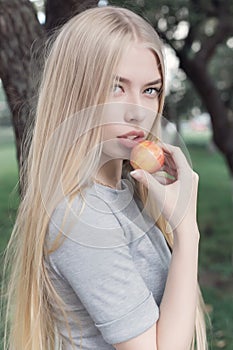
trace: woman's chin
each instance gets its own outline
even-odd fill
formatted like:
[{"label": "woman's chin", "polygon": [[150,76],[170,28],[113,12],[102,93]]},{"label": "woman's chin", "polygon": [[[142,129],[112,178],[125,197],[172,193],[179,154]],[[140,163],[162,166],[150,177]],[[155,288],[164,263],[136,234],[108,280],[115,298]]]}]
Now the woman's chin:
[{"label": "woman's chin", "polygon": [[130,157],[131,149],[127,148],[122,145],[116,144],[114,141],[114,144],[110,145],[111,144],[105,145],[103,146],[102,153],[104,158],[108,158],[108,160],[112,160],[116,159],[123,160],[128,159],[129,161]]}]

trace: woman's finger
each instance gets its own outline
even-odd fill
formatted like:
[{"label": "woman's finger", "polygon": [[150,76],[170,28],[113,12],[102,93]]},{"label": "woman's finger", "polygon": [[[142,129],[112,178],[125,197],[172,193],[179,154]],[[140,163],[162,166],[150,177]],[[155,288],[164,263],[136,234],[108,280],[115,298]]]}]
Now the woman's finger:
[{"label": "woman's finger", "polygon": [[169,164],[169,165],[172,169],[176,168],[177,173],[178,177],[181,176],[185,176],[186,172],[191,170],[191,168],[184,154],[180,148],[179,147],[168,144],[162,144],[162,146],[165,156],[165,164]]},{"label": "woman's finger", "polygon": [[[138,170],[131,171],[130,174],[133,178],[140,182],[146,187],[149,189],[150,186],[152,186],[155,191],[156,189],[160,191],[160,185],[161,187],[160,181],[158,181],[155,175],[152,176],[151,174],[146,171],[142,169],[136,169]],[[165,180],[162,180],[162,176],[160,176],[161,181],[163,181]],[[163,185],[162,187],[164,187]]]},{"label": "woman's finger", "polygon": [[170,183],[170,180],[173,182],[177,180],[178,178],[177,179],[177,174],[173,174],[168,172],[161,169],[162,174],[158,174],[156,173],[152,175],[156,177],[154,178],[158,178],[163,177],[169,180]]},{"label": "woman's finger", "polygon": [[161,171],[165,172],[171,176],[175,177],[176,179],[178,174],[177,171],[177,169],[173,169],[169,166],[165,165],[164,166],[160,168],[160,172]]},{"label": "woman's finger", "polygon": [[159,183],[163,185],[167,185],[172,183],[177,180],[176,179],[175,177],[171,176],[164,172],[158,172],[157,174],[156,172],[154,176],[153,176]]}]

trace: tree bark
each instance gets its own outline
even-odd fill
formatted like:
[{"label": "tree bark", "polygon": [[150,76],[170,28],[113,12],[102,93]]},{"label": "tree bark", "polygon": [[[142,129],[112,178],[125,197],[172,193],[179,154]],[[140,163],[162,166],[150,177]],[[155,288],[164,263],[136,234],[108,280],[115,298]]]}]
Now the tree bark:
[{"label": "tree bark", "polygon": [[65,0],[67,1],[61,0],[47,0],[46,3],[45,7],[46,21],[45,26],[47,31],[52,30],[56,27],[63,25],[63,24],[76,14],[81,12],[88,8],[98,5],[96,0]]},{"label": "tree bark", "polygon": [[208,73],[207,68],[202,62],[195,59],[191,60],[184,56],[179,55],[180,61],[180,65],[194,85],[200,96],[207,110],[210,115],[212,124],[213,132],[213,138],[215,143],[219,149],[225,156],[228,166],[232,176],[233,176],[233,122],[229,116],[230,112],[225,105],[221,99],[220,94],[211,78]]},{"label": "tree bark", "polygon": [[[12,122],[15,135],[17,158],[20,171],[27,156],[27,148],[23,147],[22,141],[30,126],[33,126],[35,116],[34,112],[37,100],[37,89],[41,71],[41,59],[45,41],[48,35],[54,28],[63,24],[71,17],[89,7],[96,6],[98,2],[93,0],[46,0],[46,14],[47,16],[45,26],[41,25],[38,21],[35,8],[29,0],[0,0],[0,35],[1,39],[0,44],[0,75],[7,98],[12,114]],[[20,187],[23,188],[23,178]]]},{"label": "tree bark", "polygon": [[21,146],[24,135],[27,129],[27,125],[31,122],[30,118],[32,118],[31,110],[35,101],[35,94],[33,77],[35,77],[37,73],[36,60],[33,64],[33,72],[31,62],[32,51],[36,52],[37,48],[41,44],[41,40],[44,35],[44,30],[38,21],[34,7],[28,0],[0,0],[0,35],[1,39],[0,50],[0,75],[10,108],[12,112],[12,122],[15,135],[17,157],[19,168],[21,168],[23,161],[23,157],[21,157]]}]

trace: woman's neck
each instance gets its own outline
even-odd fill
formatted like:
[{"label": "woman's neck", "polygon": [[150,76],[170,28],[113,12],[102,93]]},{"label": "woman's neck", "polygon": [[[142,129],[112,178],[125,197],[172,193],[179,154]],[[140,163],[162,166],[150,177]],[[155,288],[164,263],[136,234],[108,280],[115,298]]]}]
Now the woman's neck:
[{"label": "woman's neck", "polygon": [[119,188],[120,180],[121,180],[122,170],[123,160],[121,159],[114,159],[112,160],[106,161],[100,168],[94,178],[94,181],[103,185],[113,188]]}]

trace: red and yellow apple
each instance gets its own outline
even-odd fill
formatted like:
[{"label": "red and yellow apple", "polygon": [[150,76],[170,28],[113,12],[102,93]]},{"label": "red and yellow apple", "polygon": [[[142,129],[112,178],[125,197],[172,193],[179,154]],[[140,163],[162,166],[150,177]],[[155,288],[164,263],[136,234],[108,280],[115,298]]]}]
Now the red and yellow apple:
[{"label": "red and yellow apple", "polygon": [[149,172],[150,173],[154,173],[157,171],[163,166],[164,162],[164,153],[161,147],[157,145],[154,141],[145,140],[140,142],[135,146],[132,149],[130,157],[130,163],[134,169],[143,169]]}]

